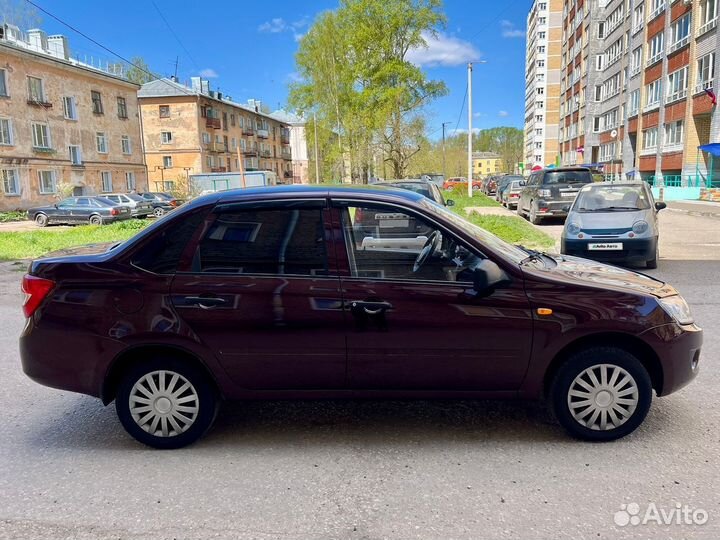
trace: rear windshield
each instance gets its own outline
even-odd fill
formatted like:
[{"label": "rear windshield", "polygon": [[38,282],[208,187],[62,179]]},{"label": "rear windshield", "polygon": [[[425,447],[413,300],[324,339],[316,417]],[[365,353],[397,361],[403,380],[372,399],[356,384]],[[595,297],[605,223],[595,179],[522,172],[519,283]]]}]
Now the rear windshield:
[{"label": "rear windshield", "polygon": [[588,183],[592,182],[592,177],[589,171],[553,171],[545,173],[543,183],[546,184],[569,184]]},{"label": "rear windshield", "polygon": [[145,199],[139,195],[137,194],[132,193],[125,195],[132,200],[137,201],[144,201]]},{"label": "rear windshield", "polygon": [[409,190],[422,195],[426,197],[431,198],[430,190],[423,185],[412,183],[393,183],[388,186]]},{"label": "rear windshield", "polygon": [[93,200],[98,203],[102,206],[115,206],[116,204],[115,202],[103,197],[97,197]]},{"label": "rear windshield", "polygon": [[590,189],[586,188],[581,191],[578,195],[574,207],[577,211],[584,212],[616,212],[645,210],[650,208],[650,202],[645,191],[642,186],[616,186],[610,184],[606,185],[594,185]]}]

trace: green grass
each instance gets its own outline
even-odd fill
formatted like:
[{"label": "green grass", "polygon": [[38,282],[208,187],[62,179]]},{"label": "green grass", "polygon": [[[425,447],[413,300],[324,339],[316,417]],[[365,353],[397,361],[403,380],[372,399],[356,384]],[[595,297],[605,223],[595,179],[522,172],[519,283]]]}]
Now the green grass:
[{"label": "green grass", "polygon": [[468,197],[466,189],[459,188],[455,188],[451,191],[443,193],[445,198],[453,200],[456,204],[451,208],[459,214],[464,216],[466,215],[465,208],[472,207],[501,207],[500,203],[482,193],[475,193],[472,197]]},{"label": "green grass", "polygon": [[16,232],[0,232],[0,261],[27,259],[35,258],[57,250],[89,244],[119,241],[127,239],[149,224],[149,220],[130,220],[108,225],[98,226],[81,226],[59,229],[52,227],[30,231]]},{"label": "green grass", "polygon": [[26,212],[22,211],[9,211],[5,212],[0,212],[0,223],[17,222],[26,220],[27,218]]},{"label": "green grass", "polygon": [[555,243],[554,239],[536,228],[528,222],[517,216],[504,216],[482,215],[475,213],[463,216],[470,221],[506,241],[512,244],[520,244],[528,248],[545,250],[553,247]]}]

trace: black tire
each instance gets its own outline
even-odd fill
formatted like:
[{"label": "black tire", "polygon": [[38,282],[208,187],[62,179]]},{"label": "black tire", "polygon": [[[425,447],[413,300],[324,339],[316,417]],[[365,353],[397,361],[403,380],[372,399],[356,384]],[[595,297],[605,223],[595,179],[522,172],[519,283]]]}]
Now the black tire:
[{"label": "black tire", "polygon": [[47,214],[39,213],[34,216],[34,221],[36,225],[40,227],[46,227],[49,221]]},{"label": "black tire", "polygon": [[528,218],[531,223],[535,225],[540,225],[542,222],[542,218],[540,218],[537,214],[537,212],[536,207],[534,202],[531,202],[530,205],[529,216]]},{"label": "black tire", "polygon": [[89,219],[89,223],[92,225],[101,225],[103,224],[103,220],[101,216],[96,214],[95,215],[91,215]]},{"label": "black tire", "polygon": [[144,215],[136,215],[137,219],[145,219],[149,216],[146,214]]},{"label": "black tire", "polygon": [[522,209],[522,206],[520,202],[518,202],[518,204],[516,208],[516,212],[518,216],[524,219],[526,218]]},{"label": "black tire", "polygon": [[[549,397],[555,415],[559,422],[570,435],[579,439],[591,441],[609,441],[618,439],[627,435],[633,431],[644,421],[652,402],[652,385],[648,372],[637,358],[623,349],[612,347],[593,347],[574,354],[561,366],[554,378]],[[591,405],[584,407],[584,399],[577,392],[592,393],[577,382],[577,378],[583,374],[582,379],[584,383],[594,386],[586,371],[594,366],[593,373],[598,381],[602,383],[601,365],[607,366],[606,383],[612,382],[611,368],[619,373],[616,379],[616,386],[628,375],[632,380],[617,389],[621,397],[614,397],[612,391],[605,390],[602,400],[611,399],[608,405],[596,401],[604,386],[598,386]],[[594,429],[585,425],[573,415],[569,401],[574,398],[575,414],[581,416],[585,424],[591,423],[596,409],[601,410],[595,422],[606,419],[606,429],[601,429],[601,425]],[[615,427],[609,412],[602,413],[603,409],[607,411],[612,410],[614,415],[620,420]],[[617,413],[623,409],[627,415],[623,417]],[[625,401],[632,401],[635,405],[627,405]],[[625,397],[629,391],[636,393]],[[576,394],[572,396],[568,393],[572,390]],[[613,426],[607,426],[608,418]],[[615,401],[622,400],[622,404]]]},{"label": "black tire", "polygon": [[[211,426],[217,414],[219,403],[218,393],[214,384],[200,368],[186,362],[169,357],[159,357],[135,365],[125,374],[120,383],[115,402],[117,414],[125,430],[138,441],[153,448],[164,449],[176,449],[189,445],[203,436]],[[184,383],[183,378],[191,385],[184,393],[178,394],[179,399],[197,409],[195,416],[186,421],[179,421],[178,413],[193,415],[184,411],[175,411],[175,405],[167,398],[169,413],[158,410],[154,404],[152,411],[136,411],[137,421],[133,415],[130,404],[131,393],[143,396],[137,389],[134,393],[133,388],[147,376],[151,376],[157,388],[162,388],[159,381],[160,371],[166,372],[165,379],[168,391],[163,393],[155,401],[156,405],[163,395],[172,395],[171,389],[180,390]],[[146,431],[139,423],[144,418],[140,415],[151,413],[161,419],[155,427],[155,433],[150,433],[152,423]],[[181,432],[173,434],[174,430],[171,424],[171,417],[182,428]],[[175,374],[179,375],[174,388],[169,388]],[[162,436],[162,427],[169,428],[168,435]],[[187,408],[187,404],[178,405]],[[158,428],[161,434],[157,436]],[[167,418],[163,423],[162,417]]]},{"label": "black tire", "polygon": [[655,255],[654,258],[647,261],[646,264],[646,268],[649,269],[658,269],[659,249],[656,245]]}]

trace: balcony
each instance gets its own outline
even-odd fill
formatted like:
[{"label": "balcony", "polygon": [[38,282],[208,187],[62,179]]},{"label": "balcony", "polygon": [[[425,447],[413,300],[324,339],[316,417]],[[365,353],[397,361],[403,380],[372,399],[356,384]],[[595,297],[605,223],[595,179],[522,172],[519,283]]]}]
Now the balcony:
[{"label": "balcony", "polygon": [[253,127],[251,126],[246,126],[248,125],[242,127],[242,134],[245,135],[251,136],[255,134],[255,131]]},{"label": "balcony", "polygon": [[686,98],[687,94],[687,90],[683,89],[668,95],[667,97],[666,104],[681,100]]},{"label": "balcony", "polygon": [[32,98],[27,100],[27,104],[30,105],[40,107],[47,109],[52,108],[52,103],[45,101],[44,98]]},{"label": "balcony", "polygon": [[206,120],[206,126],[207,128],[216,129],[221,129],[221,120],[218,118],[207,117]]},{"label": "balcony", "polygon": [[258,152],[257,148],[244,148],[246,149],[242,149],[242,151],[243,155],[250,156],[257,156]]},{"label": "balcony", "polygon": [[227,172],[227,168],[225,167],[212,167],[211,170],[212,173],[220,173]]},{"label": "balcony", "polygon": [[664,2],[656,8],[650,15],[648,19],[648,21],[652,21],[666,11],[666,6]]},{"label": "balcony", "polygon": [[281,135],[281,143],[284,144],[289,144],[290,142],[290,134],[285,132],[284,131]]},{"label": "balcony", "polygon": [[260,156],[263,157],[268,158],[272,157],[272,151],[268,149],[262,149],[264,150],[260,150]]},{"label": "balcony", "polygon": [[689,35],[681,39],[671,45],[668,51],[668,55],[676,51],[689,44]]},{"label": "balcony", "polygon": [[290,149],[287,149],[283,148],[281,155],[282,159],[287,160],[292,160],[292,157]]},{"label": "balcony", "polygon": [[207,152],[222,153],[227,152],[227,148],[224,143],[220,142],[213,142],[211,143],[206,143],[204,146]]},{"label": "balcony", "polygon": [[717,27],[717,17],[713,19],[702,25],[699,30],[697,36],[698,37]]},{"label": "balcony", "polygon": [[706,89],[712,89],[714,84],[714,83],[715,82],[713,80],[705,81],[698,82],[698,83],[695,88],[694,94],[699,94],[704,93]]},{"label": "balcony", "polygon": [[269,133],[267,129],[258,129],[257,132],[257,136],[262,139],[268,139],[269,137]]}]

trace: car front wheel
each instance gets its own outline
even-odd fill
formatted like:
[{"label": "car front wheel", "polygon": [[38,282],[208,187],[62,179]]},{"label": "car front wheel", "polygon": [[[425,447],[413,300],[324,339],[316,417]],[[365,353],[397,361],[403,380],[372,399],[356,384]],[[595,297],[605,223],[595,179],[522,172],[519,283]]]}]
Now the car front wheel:
[{"label": "car front wheel", "polygon": [[159,358],[133,366],[122,380],[116,398],[116,410],[121,423],[128,433],[141,443],[160,449],[173,449],[183,447],[192,443],[201,437],[213,423],[218,409],[218,399],[214,386],[200,369],[181,361],[170,358]]},{"label": "car front wheel", "polygon": [[646,417],[652,400],[652,385],[648,372],[636,357],[624,350],[612,347],[595,347],[574,354],[558,370],[551,388],[551,399],[556,418],[569,434],[577,438],[592,441],[609,441],[623,437],[636,429]]},{"label": "car front wheel", "polygon": [[40,213],[35,216],[34,220],[36,224],[40,227],[45,227],[48,223],[48,216],[45,214]]},{"label": "car front wheel", "polygon": [[94,215],[89,218],[89,223],[92,225],[101,225],[103,224],[103,220],[101,216],[99,215]]},{"label": "car front wheel", "polygon": [[157,217],[161,217],[165,214],[165,210],[163,208],[159,207],[153,210],[153,214]]}]

